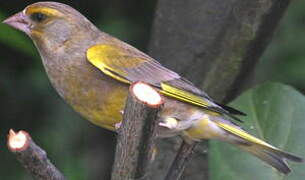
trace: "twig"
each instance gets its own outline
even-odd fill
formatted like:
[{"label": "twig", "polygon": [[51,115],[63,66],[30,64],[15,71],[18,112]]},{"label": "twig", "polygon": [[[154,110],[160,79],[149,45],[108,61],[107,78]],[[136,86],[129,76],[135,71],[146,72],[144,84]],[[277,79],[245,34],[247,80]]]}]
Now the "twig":
[{"label": "twig", "polygon": [[8,144],[8,149],[12,152],[23,166],[31,175],[34,178],[40,180],[65,180],[65,178],[61,172],[51,163],[47,156],[46,152],[37,145],[35,143],[27,132],[23,131],[20,131],[16,133],[12,130],[9,131],[7,146]]},{"label": "twig", "polygon": [[160,95],[151,87],[143,83],[139,82],[134,84],[130,87],[130,92],[128,96],[127,101],[123,115],[123,122],[119,130],[118,141],[116,151],[115,160],[112,173],[112,180],[141,179],[147,179],[148,177],[147,170],[151,162],[153,154],[155,131],[157,124],[157,115],[163,103]]},{"label": "twig", "polygon": [[165,180],[179,180],[181,177],[184,171],[185,167],[186,164],[189,159],[190,158],[194,148],[196,146],[197,142],[194,142],[190,144],[183,141],[178,152],[177,153],[175,159],[172,164],[166,176]]}]

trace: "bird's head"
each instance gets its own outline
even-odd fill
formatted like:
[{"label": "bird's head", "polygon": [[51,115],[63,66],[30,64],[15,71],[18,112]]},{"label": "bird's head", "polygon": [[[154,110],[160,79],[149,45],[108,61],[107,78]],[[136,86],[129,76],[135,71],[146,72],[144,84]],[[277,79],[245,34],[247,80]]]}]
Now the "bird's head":
[{"label": "bird's head", "polygon": [[76,40],[87,39],[86,35],[91,32],[96,32],[97,30],[95,26],[91,23],[81,14],[70,6],[61,3],[53,2],[39,2],[28,6],[22,11],[10,17],[2,22],[24,32],[33,39],[36,44],[46,46],[50,46],[47,48],[57,47],[71,40]]}]

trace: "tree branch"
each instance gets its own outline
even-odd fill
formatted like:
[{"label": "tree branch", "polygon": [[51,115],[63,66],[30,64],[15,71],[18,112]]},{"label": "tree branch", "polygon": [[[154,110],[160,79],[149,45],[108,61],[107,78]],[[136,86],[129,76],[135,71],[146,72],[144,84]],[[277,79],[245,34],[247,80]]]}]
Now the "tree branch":
[{"label": "tree branch", "polygon": [[[249,1],[241,0],[194,0],[190,1],[180,0],[159,0],[157,6],[149,49],[151,55],[167,67],[178,72],[198,86],[203,88],[210,96],[220,102],[227,102],[231,100],[241,92],[245,87],[249,86],[254,68],[264,50],[267,46],[278,23],[289,4],[291,0],[253,0]],[[171,148],[166,141],[160,143],[161,158],[157,157],[158,161],[154,165],[155,170],[154,179],[160,179],[165,173],[169,164],[174,157],[171,154],[174,150],[176,139]],[[208,161],[205,155],[192,160],[193,167],[184,169],[190,176],[185,179],[207,179],[208,169]]]},{"label": "tree branch", "polygon": [[147,171],[153,158],[154,141],[156,133],[156,128],[158,124],[156,120],[159,111],[163,102],[158,92],[148,85],[143,83],[135,83],[130,87],[130,91],[127,100],[123,116],[123,121],[121,127],[119,127],[119,132],[114,164],[112,174],[112,180],[141,179],[148,179],[149,175]]},{"label": "tree branch", "polygon": [[16,133],[12,130],[9,131],[8,140],[8,148],[16,157],[26,170],[30,173],[33,178],[40,180],[65,180],[65,178],[61,172],[51,163],[47,156],[46,152],[37,145],[35,143],[27,132],[23,131],[18,131],[20,132]]},{"label": "tree branch", "polygon": [[191,154],[192,154],[194,148],[197,143],[195,142],[189,144],[184,141],[183,141],[181,146],[180,147],[179,151],[178,151],[174,161],[173,161],[172,165],[169,170],[166,176],[165,180],[178,180],[181,178],[185,168],[186,163],[189,159]]}]

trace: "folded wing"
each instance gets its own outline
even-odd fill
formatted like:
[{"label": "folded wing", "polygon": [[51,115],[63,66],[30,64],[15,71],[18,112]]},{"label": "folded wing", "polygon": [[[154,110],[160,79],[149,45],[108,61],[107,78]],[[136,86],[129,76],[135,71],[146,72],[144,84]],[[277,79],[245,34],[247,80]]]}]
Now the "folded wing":
[{"label": "folded wing", "polygon": [[180,77],[180,75],[164,67],[160,63],[146,55],[136,49],[129,46],[127,47],[122,47],[106,44],[100,44],[90,47],[87,51],[87,57],[88,61],[107,75],[124,83],[130,84],[137,81],[145,82],[159,89],[162,94],[179,100],[185,102],[219,113],[228,115],[236,119],[231,113],[216,103],[205,93],[197,88],[190,82],[185,79]]}]

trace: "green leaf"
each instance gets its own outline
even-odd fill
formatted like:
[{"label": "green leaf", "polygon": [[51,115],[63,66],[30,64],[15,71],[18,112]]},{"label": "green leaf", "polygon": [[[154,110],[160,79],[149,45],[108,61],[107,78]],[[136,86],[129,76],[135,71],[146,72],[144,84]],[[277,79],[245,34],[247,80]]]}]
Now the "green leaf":
[{"label": "green leaf", "polygon": [[[305,158],[305,97],[293,88],[289,86],[277,83],[268,83],[247,91],[234,101],[230,105],[248,114],[245,118],[241,118],[246,122],[241,125],[245,130],[254,135],[283,150],[287,151]],[[304,179],[305,175],[305,163],[289,163],[292,171],[288,176],[284,176],[271,167],[255,157],[232,146],[226,143],[214,141],[210,141],[209,163],[211,180],[297,180]]]},{"label": "green leaf", "polygon": [[8,46],[18,50],[26,54],[27,55],[34,57],[37,57],[37,54],[34,46],[30,39],[26,37],[23,33],[16,30],[12,28],[7,25],[1,22],[7,18],[0,12],[0,42]]}]

